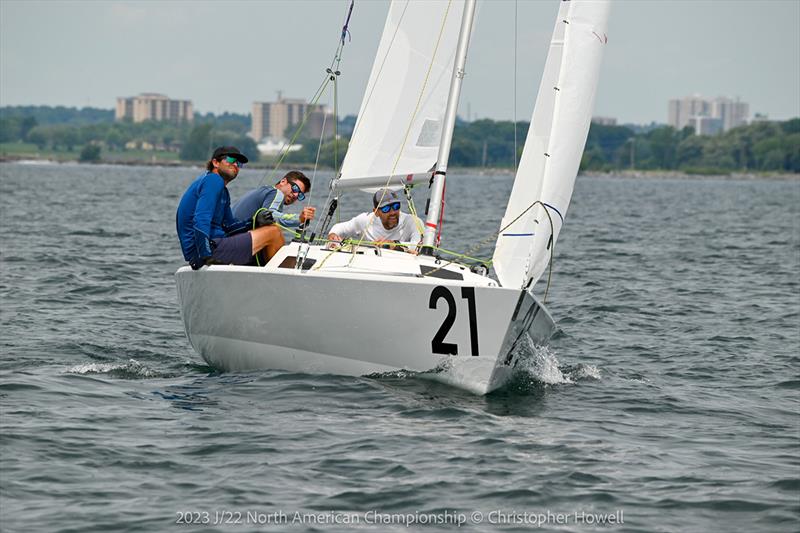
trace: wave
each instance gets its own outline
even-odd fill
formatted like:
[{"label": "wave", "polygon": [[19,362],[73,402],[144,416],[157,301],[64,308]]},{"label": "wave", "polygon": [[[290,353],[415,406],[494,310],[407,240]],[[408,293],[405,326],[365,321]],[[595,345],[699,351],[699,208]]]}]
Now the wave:
[{"label": "wave", "polygon": [[521,344],[519,357],[514,372],[514,378],[529,378],[547,385],[573,384],[578,381],[590,379],[595,380],[601,380],[601,372],[596,366],[582,363],[566,366],[562,366],[551,347],[546,345],[536,345],[527,337],[525,342]]},{"label": "wave", "polygon": [[87,363],[76,365],[64,371],[63,373],[84,375],[91,374],[105,374],[116,378],[125,379],[143,379],[156,378],[173,377],[173,374],[167,374],[152,369],[133,359],[123,363],[118,362],[98,363]]}]

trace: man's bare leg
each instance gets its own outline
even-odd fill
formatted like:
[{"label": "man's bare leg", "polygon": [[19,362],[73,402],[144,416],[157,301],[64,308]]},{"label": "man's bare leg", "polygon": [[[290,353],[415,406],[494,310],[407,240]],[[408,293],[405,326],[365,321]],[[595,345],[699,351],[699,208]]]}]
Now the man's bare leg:
[{"label": "man's bare leg", "polygon": [[258,228],[251,231],[252,249],[253,255],[263,250],[266,254],[267,261],[277,253],[279,249],[283,246],[285,242],[281,231],[275,224]]}]

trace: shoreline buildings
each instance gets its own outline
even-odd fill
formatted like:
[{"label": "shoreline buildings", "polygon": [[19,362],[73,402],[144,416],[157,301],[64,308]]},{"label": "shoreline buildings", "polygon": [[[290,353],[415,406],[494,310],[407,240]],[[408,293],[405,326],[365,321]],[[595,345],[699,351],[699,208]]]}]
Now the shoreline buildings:
[{"label": "shoreline buildings", "polygon": [[154,93],[143,93],[134,97],[117,97],[115,120],[120,121],[130,118],[135,124],[148,120],[179,122],[183,121],[192,122],[194,117],[193,106],[191,100],[173,100],[162,94]]},{"label": "shoreline buildings", "polygon": [[681,99],[673,99],[668,101],[668,124],[678,130],[688,126],[692,127],[697,135],[710,135],[724,132],[741,125],[747,124],[749,116],[749,104],[742,102],[738,99],[734,100],[726,97],[719,97],[711,99],[707,99],[697,95],[685,97]]},{"label": "shoreline buildings", "polygon": [[279,92],[277,102],[254,102],[252,108],[252,120],[250,136],[258,143],[268,139],[273,141],[284,140],[287,136],[287,129],[298,125],[308,113],[308,117],[304,129],[305,137],[318,138],[323,135],[323,127],[325,128],[324,137],[332,136],[334,131],[334,121],[332,113],[323,105],[311,105],[301,99],[293,99],[283,98]]}]

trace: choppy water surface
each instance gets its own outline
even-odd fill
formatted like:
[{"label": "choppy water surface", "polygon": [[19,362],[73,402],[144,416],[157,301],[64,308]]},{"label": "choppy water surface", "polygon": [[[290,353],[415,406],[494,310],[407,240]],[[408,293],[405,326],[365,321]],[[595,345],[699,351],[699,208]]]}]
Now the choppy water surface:
[{"label": "choppy water surface", "polygon": [[[800,181],[635,180],[604,177],[580,178],[556,252],[555,272],[548,305],[562,329],[547,349],[531,347],[511,386],[484,398],[404,374],[370,378],[301,375],[283,372],[217,373],[203,364],[184,339],[172,274],[183,263],[174,231],[174,211],[180,195],[199,170],[180,169],[2,164],[0,168],[0,298],[2,318],[0,373],[0,528],[4,531],[147,531],[213,529],[222,531],[387,530],[527,530],[718,531],[733,530],[796,531],[800,525],[800,356]],[[510,176],[453,176],[449,182],[444,247],[463,250],[497,229],[511,183]],[[263,174],[249,169],[231,186],[234,199],[259,183]],[[358,212],[368,199],[348,205],[344,214]],[[298,294],[298,300],[313,306],[315,294]],[[328,175],[315,184],[324,191]]]}]

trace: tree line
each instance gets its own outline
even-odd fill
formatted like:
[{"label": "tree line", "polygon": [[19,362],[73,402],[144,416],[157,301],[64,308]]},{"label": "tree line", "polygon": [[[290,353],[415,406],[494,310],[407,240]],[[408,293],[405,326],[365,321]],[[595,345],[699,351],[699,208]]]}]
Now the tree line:
[{"label": "tree line", "polygon": [[14,143],[18,142],[34,144],[40,150],[67,151],[92,146],[93,160],[100,160],[102,151],[114,152],[123,155],[127,152],[144,150],[176,153],[182,161],[201,161],[206,159],[215,145],[236,145],[252,161],[257,161],[259,154],[255,142],[246,134],[250,127],[250,116],[227,113],[218,115],[196,113],[193,122],[147,121],[136,123],[129,120],[114,121],[114,111],[89,108],[82,109],[40,106],[18,106],[0,108],[0,143]]},{"label": "tree line", "polygon": [[690,173],[718,173],[764,171],[800,173],[800,118],[779,122],[758,122],[738,127],[717,135],[695,135],[690,127],[678,130],[668,126],[663,126],[641,134],[635,134],[624,126],[607,126],[592,124],[583,156],[582,169],[605,171],[627,169],[662,170],[675,170]]},{"label": "tree line", "polygon": [[[733,129],[720,135],[706,136],[695,135],[690,127],[678,130],[668,126],[655,127],[636,133],[632,127],[591,124],[580,167],[581,171],[658,170],[671,170],[699,174],[721,174],[756,171],[800,173],[800,118],[779,122],[758,122]],[[472,167],[514,168],[521,156],[529,125],[526,121],[515,124],[510,121],[479,120],[471,122],[456,122],[449,161],[450,166]],[[337,143],[329,141],[320,148],[320,164],[333,168],[335,161],[341,162],[349,139],[343,138]],[[288,162],[313,163],[317,158],[318,143],[308,143],[300,151],[291,153],[287,158]]]},{"label": "tree line", "polygon": [[[689,127],[682,130],[664,126],[635,131],[634,127],[591,124],[581,164],[583,171],[648,170],[674,170],[691,173],[727,173],[735,171],[753,171],[800,172],[800,118],[779,122],[757,122],[713,136],[696,136]],[[40,106],[0,107],[0,143],[25,142],[35,144],[39,149],[66,150],[89,146],[93,157],[101,158],[101,150],[123,153],[132,150],[161,150],[175,153],[182,161],[205,161],[213,147],[223,144],[235,144],[253,161],[259,161],[256,143],[246,134],[250,129],[250,116],[230,113],[217,115],[196,113],[192,123],[114,121],[113,111],[90,108],[82,109]],[[512,168],[518,163],[527,133],[528,123],[484,119],[470,122],[456,121],[450,159],[450,166]],[[301,136],[302,149],[288,154],[285,159],[286,164],[318,164],[325,167],[339,168],[356,118],[348,115],[339,121],[339,139],[327,139],[320,147],[317,140]]]}]

